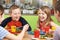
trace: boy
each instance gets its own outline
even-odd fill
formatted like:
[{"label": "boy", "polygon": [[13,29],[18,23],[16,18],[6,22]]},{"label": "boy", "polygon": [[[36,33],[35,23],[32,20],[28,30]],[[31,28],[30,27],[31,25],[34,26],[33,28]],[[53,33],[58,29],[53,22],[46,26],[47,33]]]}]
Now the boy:
[{"label": "boy", "polygon": [[[57,0],[54,11],[54,15],[59,23],[60,21],[60,0],[58,2]],[[60,40],[60,27],[58,27],[54,33],[54,35],[53,40]]]},{"label": "boy", "polygon": [[[14,6],[13,4],[10,8],[9,14],[10,12],[10,17],[6,18],[1,24],[2,27],[6,27],[6,29],[10,32],[14,34],[20,33],[20,30],[22,30],[24,25],[27,24],[28,24],[26,20],[25,19],[21,17],[21,11],[19,7],[20,6],[18,6],[14,4]],[[28,31],[31,31],[31,27],[29,25]]]},{"label": "boy", "polygon": [[4,38],[4,37],[11,40],[22,40],[24,36],[24,35],[27,30],[29,26],[27,23],[26,26],[25,24],[21,33],[20,33],[16,36],[10,33],[2,27],[0,25],[0,40],[3,40]]},{"label": "boy", "polygon": [[[19,36],[16,36],[10,33],[2,27],[0,25],[0,40],[3,40],[5,38],[3,37],[13,40],[22,40],[24,36],[25,32],[25,30],[26,32],[29,26],[27,23],[26,25],[24,25],[22,32],[17,35]],[[0,5],[0,24],[2,21],[2,16],[4,12],[4,10],[3,6]]]}]

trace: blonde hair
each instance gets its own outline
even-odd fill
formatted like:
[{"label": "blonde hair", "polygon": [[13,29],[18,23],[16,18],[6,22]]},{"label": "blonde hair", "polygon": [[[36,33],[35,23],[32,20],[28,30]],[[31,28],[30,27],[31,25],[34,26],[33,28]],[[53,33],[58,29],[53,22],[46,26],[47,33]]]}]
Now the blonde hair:
[{"label": "blonde hair", "polygon": [[[51,20],[51,11],[49,7],[47,6],[41,6],[43,7],[39,8],[47,14],[47,19],[45,21],[47,25]],[[40,18],[38,18],[38,22],[40,22]],[[38,9],[38,13],[37,11],[38,15],[40,14]]]},{"label": "blonde hair", "polygon": [[12,10],[19,8],[20,10],[20,7],[14,4],[10,7],[9,13],[12,13]]}]

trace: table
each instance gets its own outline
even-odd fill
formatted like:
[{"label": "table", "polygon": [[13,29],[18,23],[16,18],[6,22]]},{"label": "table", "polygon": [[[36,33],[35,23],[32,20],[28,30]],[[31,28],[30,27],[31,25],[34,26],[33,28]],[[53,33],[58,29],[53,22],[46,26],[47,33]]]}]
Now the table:
[{"label": "table", "polygon": [[[32,37],[35,35],[31,35],[26,32],[24,36],[23,40],[32,40]],[[40,39],[39,37],[39,40],[47,40],[45,39]],[[2,40],[9,40],[5,38],[5,39]]]},{"label": "table", "polygon": [[[22,39],[24,40],[32,40],[32,37],[34,37],[34,35],[31,35],[27,33],[25,34],[25,38]],[[52,40],[54,38],[49,37],[45,39],[40,39],[40,38],[37,40]]]},{"label": "table", "polygon": [[[25,38],[22,40],[33,40],[31,39]],[[47,40],[45,39],[37,39],[40,40]]]},{"label": "table", "polygon": [[[25,40],[32,40],[32,37],[34,37],[34,35],[29,35],[31,34],[26,33],[24,38],[22,39]],[[37,40],[47,40],[45,39],[40,39],[40,38]]]}]

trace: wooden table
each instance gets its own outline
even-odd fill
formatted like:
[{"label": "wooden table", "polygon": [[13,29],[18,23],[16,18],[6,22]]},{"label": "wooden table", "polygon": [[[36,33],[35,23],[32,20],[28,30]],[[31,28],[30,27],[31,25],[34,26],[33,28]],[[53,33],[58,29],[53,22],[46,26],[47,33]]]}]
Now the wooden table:
[{"label": "wooden table", "polygon": [[[24,38],[22,39],[25,40],[32,40],[32,37],[34,37],[34,35],[29,35],[31,34],[26,33]],[[37,40],[47,40],[45,39],[40,39],[40,38]]]},{"label": "wooden table", "polygon": [[[24,40],[33,40],[31,39],[35,36],[33,35],[31,35],[27,33],[25,34],[25,38],[22,39]],[[39,40],[49,40],[50,38],[54,39],[52,38],[54,37],[49,37],[45,39],[40,39],[39,37]],[[41,36],[41,35],[40,34],[40,36]]]},{"label": "wooden table", "polygon": [[[33,40],[31,39],[35,36],[33,35],[31,35],[26,32],[24,36],[23,40]],[[40,39],[40,38],[37,40],[47,40],[45,39]],[[5,39],[3,40],[7,40],[9,39]],[[50,38],[50,37],[49,36],[49,38]]]},{"label": "wooden table", "polygon": [[[23,40],[31,40],[33,39],[27,38],[23,38]],[[45,39],[35,39],[38,40],[47,40]]]}]

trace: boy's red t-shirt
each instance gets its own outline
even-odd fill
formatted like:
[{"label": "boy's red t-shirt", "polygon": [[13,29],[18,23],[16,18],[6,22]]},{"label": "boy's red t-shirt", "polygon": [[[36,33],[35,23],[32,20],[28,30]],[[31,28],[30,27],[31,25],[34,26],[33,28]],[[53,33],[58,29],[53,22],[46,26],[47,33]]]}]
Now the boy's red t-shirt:
[{"label": "boy's red t-shirt", "polygon": [[7,30],[12,33],[15,34],[20,32],[12,32],[11,29],[12,25],[13,26],[17,27],[15,28],[20,27],[18,28],[22,27],[22,23],[19,21],[13,21],[13,20],[7,24]]},{"label": "boy's red t-shirt", "polygon": [[12,26],[21,27],[22,25],[23,24],[19,21],[12,21],[7,24],[7,25],[11,27]]}]

